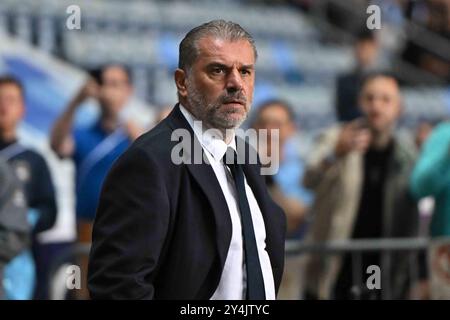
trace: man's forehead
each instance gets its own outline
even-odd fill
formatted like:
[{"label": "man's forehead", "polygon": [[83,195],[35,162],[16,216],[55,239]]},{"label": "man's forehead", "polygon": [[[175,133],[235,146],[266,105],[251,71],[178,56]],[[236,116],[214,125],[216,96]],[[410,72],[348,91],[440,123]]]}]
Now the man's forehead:
[{"label": "man's forehead", "polygon": [[127,73],[126,72],[122,67],[118,66],[110,66],[106,68],[103,70],[102,75],[104,77],[127,77]]},{"label": "man's forehead", "polygon": [[202,38],[198,41],[199,56],[196,58],[216,61],[214,60],[225,62],[236,62],[247,65],[253,65],[255,62],[255,57],[253,48],[249,41],[245,39],[230,40],[209,36]]},{"label": "man's forehead", "polygon": [[390,78],[384,77],[379,77],[370,80],[364,85],[363,90],[364,93],[378,93],[396,95],[400,95],[400,89],[396,81]]},{"label": "man's forehead", "polygon": [[288,111],[281,105],[277,103],[273,103],[264,107],[264,109],[260,111],[261,116],[268,116],[266,115],[273,116],[283,116],[281,117],[287,116],[285,117],[289,116]]},{"label": "man's forehead", "polygon": [[0,86],[0,91],[4,93],[6,92],[9,93],[13,92],[16,93],[20,93],[21,91],[21,90],[16,84],[10,83],[6,83],[1,85]]}]

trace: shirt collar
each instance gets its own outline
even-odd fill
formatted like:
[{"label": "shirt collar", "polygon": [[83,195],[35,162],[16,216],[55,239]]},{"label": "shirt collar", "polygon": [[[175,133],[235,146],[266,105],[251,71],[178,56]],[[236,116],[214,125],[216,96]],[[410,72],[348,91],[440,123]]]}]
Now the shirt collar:
[{"label": "shirt collar", "polygon": [[207,130],[201,126],[201,122],[191,113],[184,107],[180,103],[180,110],[183,115],[186,119],[193,130],[203,148],[209,152],[217,162],[221,160],[225,154],[228,147],[233,148],[236,152],[236,142],[234,137],[228,145],[220,138],[220,134],[213,132],[216,130]]}]

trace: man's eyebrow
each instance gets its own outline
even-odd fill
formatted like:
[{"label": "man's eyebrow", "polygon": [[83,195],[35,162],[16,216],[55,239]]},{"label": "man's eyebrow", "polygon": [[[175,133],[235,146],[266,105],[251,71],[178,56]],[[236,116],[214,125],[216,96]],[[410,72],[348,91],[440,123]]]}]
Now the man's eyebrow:
[{"label": "man's eyebrow", "polygon": [[244,65],[240,68],[243,69],[254,69],[254,64],[250,64],[248,65]]},{"label": "man's eyebrow", "polygon": [[[223,63],[217,62],[212,62],[207,65],[207,68],[212,68],[216,67],[225,68],[230,68],[229,66]],[[239,68],[242,69],[254,69],[254,64],[250,64],[246,65],[243,65]]]},{"label": "man's eyebrow", "polygon": [[224,68],[228,68],[228,66],[226,64],[218,62],[211,62],[213,63],[209,63],[207,66],[207,68],[212,68],[217,67]]}]

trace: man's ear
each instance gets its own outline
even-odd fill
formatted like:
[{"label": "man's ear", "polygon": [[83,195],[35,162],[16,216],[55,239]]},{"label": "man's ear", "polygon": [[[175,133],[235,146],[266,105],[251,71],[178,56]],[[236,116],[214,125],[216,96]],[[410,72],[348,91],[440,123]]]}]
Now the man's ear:
[{"label": "man's ear", "polygon": [[180,69],[176,69],[174,73],[174,78],[178,93],[181,97],[185,97],[187,96],[186,79],[186,74],[184,70]]}]

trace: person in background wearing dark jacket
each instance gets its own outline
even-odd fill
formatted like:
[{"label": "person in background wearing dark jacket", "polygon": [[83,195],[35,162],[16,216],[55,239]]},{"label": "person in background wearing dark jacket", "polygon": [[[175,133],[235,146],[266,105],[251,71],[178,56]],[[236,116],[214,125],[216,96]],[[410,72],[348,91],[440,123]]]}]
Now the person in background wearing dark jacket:
[{"label": "person in background wearing dark jacket", "polygon": [[29,210],[29,218],[32,225],[32,247],[33,255],[36,265],[36,272],[38,276],[36,290],[45,284],[45,271],[40,267],[45,263],[40,261],[39,250],[39,242],[36,236],[40,232],[50,229],[54,224],[56,220],[57,210],[54,187],[49,169],[45,160],[39,153],[24,146],[18,141],[17,132],[18,125],[23,118],[25,111],[25,103],[23,86],[19,80],[9,76],[0,77],[0,157],[4,158],[12,167],[16,175],[23,185],[26,199]]},{"label": "person in background wearing dark jacket", "polygon": [[356,65],[353,71],[338,76],[336,86],[336,117],[339,122],[345,122],[354,120],[362,115],[358,103],[358,95],[360,88],[360,83],[366,73],[373,69],[378,55],[379,45],[373,33],[369,31],[362,31],[357,37],[354,47],[354,53],[356,61]]},{"label": "person in background wearing dark jacket", "polygon": [[[22,186],[12,171],[10,166],[2,159],[0,159],[0,283],[4,283],[4,272],[5,266],[19,254],[29,247],[29,237],[30,227],[27,220],[27,208]],[[0,300],[5,299],[4,287],[0,285]]]}]

